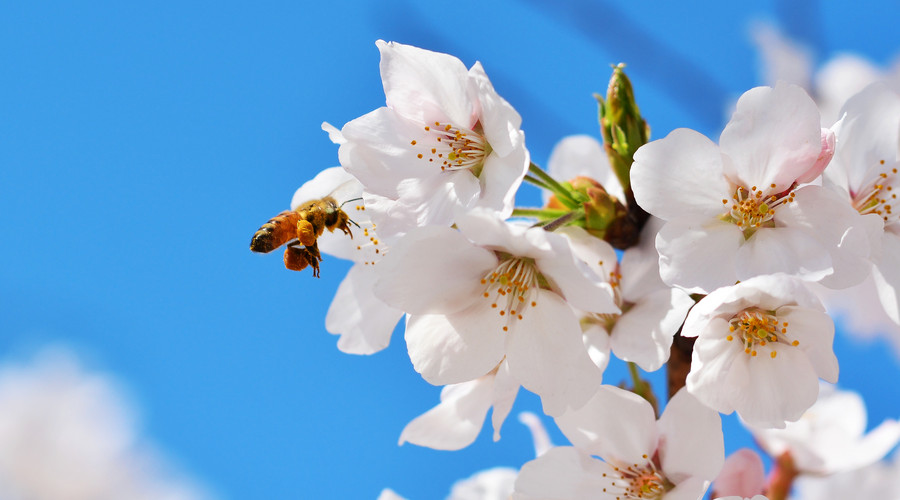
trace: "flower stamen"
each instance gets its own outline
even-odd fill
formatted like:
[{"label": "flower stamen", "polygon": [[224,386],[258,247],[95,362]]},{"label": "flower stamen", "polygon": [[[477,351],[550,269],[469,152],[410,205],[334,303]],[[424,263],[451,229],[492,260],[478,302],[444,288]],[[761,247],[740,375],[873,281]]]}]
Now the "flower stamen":
[{"label": "flower stamen", "polygon": [[[479,174],[485,158],[490,153],[490,146],[480,133],[466,128],[436,121],[433,125],[425,126],[424,129],[430,137],[421,144],[416,141],[411,141],[411,145],[423,147],[426,152],[417,154],[417,158],[439,165],[442,171],[450,171],[466,169],[471,170],[475,176]],[[476,124],[476,129],[481,128]]]}]

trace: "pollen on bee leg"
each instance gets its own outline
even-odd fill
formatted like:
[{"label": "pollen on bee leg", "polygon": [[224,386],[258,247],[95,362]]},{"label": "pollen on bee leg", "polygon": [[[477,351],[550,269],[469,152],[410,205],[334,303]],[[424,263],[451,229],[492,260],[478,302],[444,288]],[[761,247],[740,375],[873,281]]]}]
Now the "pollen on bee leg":
[{"label": "pollen on bee leg", "polygon": [[317,239],[315,228],[308,220],[299,220],[297,223],[297,237],[301,244],[305,246],[311,246],[315,244]]}]

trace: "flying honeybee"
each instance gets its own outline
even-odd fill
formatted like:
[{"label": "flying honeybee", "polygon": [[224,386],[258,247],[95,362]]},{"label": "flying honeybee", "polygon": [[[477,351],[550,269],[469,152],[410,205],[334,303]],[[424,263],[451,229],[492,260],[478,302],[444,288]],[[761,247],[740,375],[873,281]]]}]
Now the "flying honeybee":
[{"label": "flying honeybee", "polygon": [[261,226],[251,239],[250,250],[260,253],[268,253],[287,243],[284,255],[285,268],[300,271],[309,266],[313,269],[313,275],[319,278],[319,264],[321,257],[317,244],[317,240],[327,228],[331,232],[339,228],[343,233],[352,237],[349,224],[353,222],[331,195],[320,199],[311,200],[301,204],[294,209],[282,212]]}]

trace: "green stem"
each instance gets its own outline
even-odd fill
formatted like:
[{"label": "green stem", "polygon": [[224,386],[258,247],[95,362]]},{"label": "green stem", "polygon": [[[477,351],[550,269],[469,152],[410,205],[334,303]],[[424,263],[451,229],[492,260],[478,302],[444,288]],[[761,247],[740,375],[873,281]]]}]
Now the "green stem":
[{"label": "green stem", "polygon": [[512,214],[513,217],[536,217],[540,219],[553,219],[569,213],[569,210],[533,208],[515,208]]},{"label": "green stem", "polygon": [[570,208],[576,207],[580,204],[565,187],[553,178],[534,163],[530,163],[529,168],[529,173],[533,174],[539,180],[543,182],[544,188],[552,192],[557,196],[559,200]]},{"label": "green stem", "polygon": [[645,380],[641,379],[637,365],[633,362],[629,362],[627,363],[633,384],[633,392],[649,402],[658,416],[658,403],[650,385]]}]

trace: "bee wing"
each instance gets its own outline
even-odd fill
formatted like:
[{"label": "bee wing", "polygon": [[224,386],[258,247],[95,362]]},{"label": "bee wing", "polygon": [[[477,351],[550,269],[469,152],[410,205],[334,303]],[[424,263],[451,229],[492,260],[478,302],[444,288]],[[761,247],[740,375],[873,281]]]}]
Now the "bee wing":
[{"label": "bee wing", "polygon": [[362,197],[363,185],[355,178],[351,178],[346,181],[333,190],[330,196],[336,200],[340,204],[352,199],[360,198]]},{"label": "bee wing", "polygon": [[[343,185],[354,182],[359,184],[353,176],[340,167],[333,167],[324,170],[317,175],[312,179],[303,184],[295,193],[292,200],[291,205],[292,210],[309,201],[323,198],[327,196],[332,196],[339,202],[343,201],[334,194],[339,189],[343,190]],[[361,184],[359,188],[361,192]]]}]

